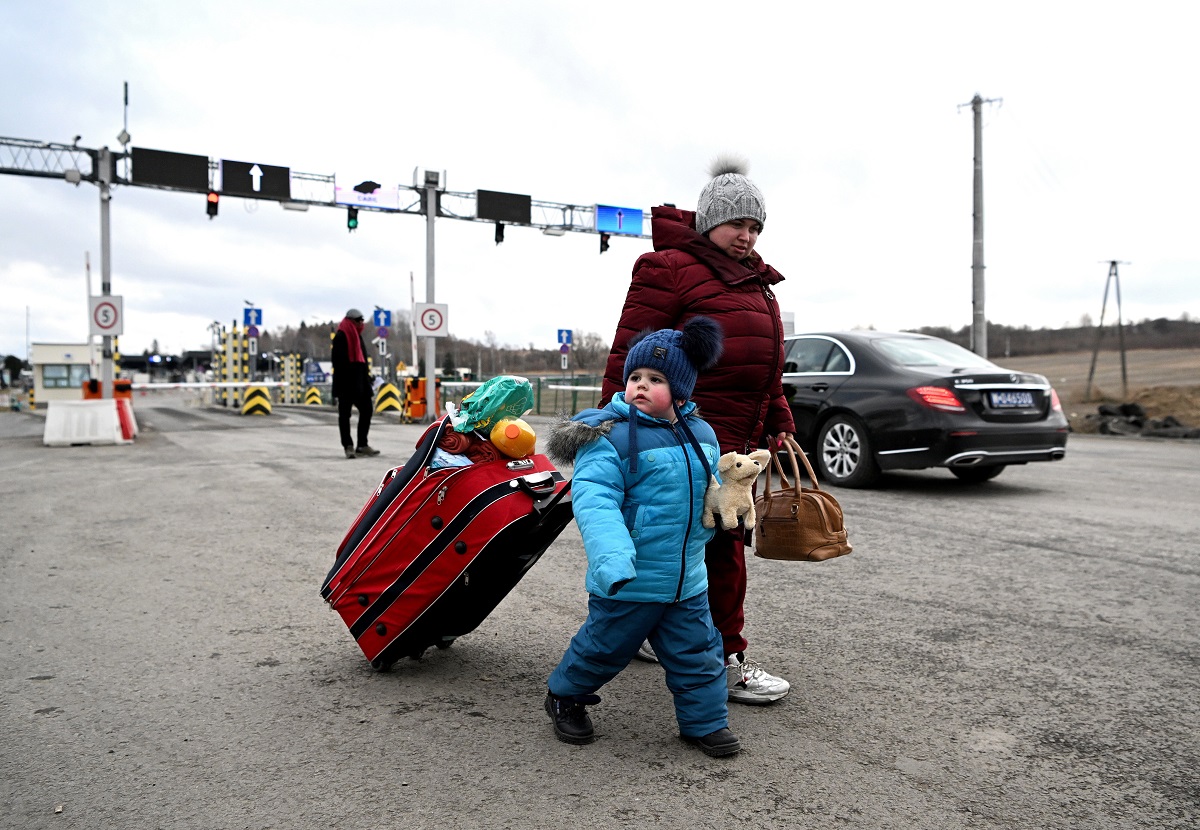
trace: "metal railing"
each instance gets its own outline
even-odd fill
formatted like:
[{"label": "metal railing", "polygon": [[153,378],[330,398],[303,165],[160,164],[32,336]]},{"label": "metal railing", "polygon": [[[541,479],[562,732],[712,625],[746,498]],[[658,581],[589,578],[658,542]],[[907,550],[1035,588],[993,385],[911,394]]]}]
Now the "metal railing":
[{"label": "metal railing", "polygon": [[[603,377],[598,375],[576,375],[572,376],[549,376],[529,378],[534,393],[534,406],[531,414],[542,415],[552,415],[562,411],[572,415],[584,409],[597,406],[600,399]],[[448,401],[460,406],[463,398],[480,385],[480,382],[462,381],[442,381],[440,385],[442,390],[442,406]]]}]

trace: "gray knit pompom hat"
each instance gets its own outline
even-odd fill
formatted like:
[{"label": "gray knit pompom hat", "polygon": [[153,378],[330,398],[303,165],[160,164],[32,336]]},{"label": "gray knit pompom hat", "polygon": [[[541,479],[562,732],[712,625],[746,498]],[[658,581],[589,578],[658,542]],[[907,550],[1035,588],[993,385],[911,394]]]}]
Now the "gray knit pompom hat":
[{"label": "gray knit pompom hat", "polygon": [[704,234],[721,224],[737,219],[750,218],[765,226],[765,201],[759,188],[745,176],[749,167],[744,160],[726,156],[716,158],[710,169],[711,179],[702,190],[698,200],[696,214],[696,231]]}]

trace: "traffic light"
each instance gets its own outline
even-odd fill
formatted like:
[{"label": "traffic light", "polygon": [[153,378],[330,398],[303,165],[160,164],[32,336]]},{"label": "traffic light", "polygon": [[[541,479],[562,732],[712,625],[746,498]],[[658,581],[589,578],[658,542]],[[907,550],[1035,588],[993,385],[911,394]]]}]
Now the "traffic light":
[{"label": "traffic light", "polygon": [[600,252],[601,254],[608,250],[609,246],[610,234],[606,233],[600,233]]},{"label": "traffic light", "polygon": [[498,245],[504,242],[504,224],[499,222],[495,223],[495,243]]},{"label": "traffic light", "polygon": [[348,232],[353,232],[358,226],[358,209],[354,207],[348,207],[347,224]]},{"label": "traffic light", "polygon": [[219,194],[214,191],[209,191],[207,197],[207,214],[210,220],[218,215],[219,205]]}]

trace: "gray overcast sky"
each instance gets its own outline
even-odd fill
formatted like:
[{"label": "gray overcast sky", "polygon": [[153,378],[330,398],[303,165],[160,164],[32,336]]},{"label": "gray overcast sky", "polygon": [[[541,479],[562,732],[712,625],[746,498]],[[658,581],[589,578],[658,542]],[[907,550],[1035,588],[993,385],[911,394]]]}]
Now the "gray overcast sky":
[{"label": "gray overcast sky", "polygon": [[[715,154],[744,155],[766,197],[768,217],[758,250],[788,278],[777,293],[799,329],[970,324],[971,318],[972,142],[971,96],[1003,99],[985,109],[984,156],[988,319],[1009,325],[1060,326],[1100,312],[1108,259],[1119,259],[1126,319],[1200,313],[1200,220],[1194,4],[1183,2],[848,2],[844,3],[272,2],[138,3],[49,1],[5,4],[0,40],[0,136],[115,148],[123,124],[122,83],[128,81],[131,145],[284,166],[349,182],[412,183],[414,168],[444,170],[451,191],[506,190],[557,203],[693,206]],[[348,235],[341,208],[288,213],[273,203],[224,198],[216,221],[205,215],[204,195],[117,188],[112,205],[112,291],[125,299],[124,352],[207,347],[209,322],[240,320],[245,299],[263,309],[265,327],[339,318],[348,306],[408,309],[413,272],[418,302],[425,301],[425,226],[422,217],[362,213],[359,231]],[[546,237],[534,229],[511,227],[498,247],[490,225],[444,219],[436,222],[436,293],[455,336],[553,348],[559,327],[611,337],[635,258],[650,241],[617,238],[601,257],[595,234]],[[84,252],[91,252],[93,291],[99,293],[99,207],[96,187],[11,175],[0,177],[0,351],[25,355],[27,307],[31,341],[80,342],[88,335]]]}]

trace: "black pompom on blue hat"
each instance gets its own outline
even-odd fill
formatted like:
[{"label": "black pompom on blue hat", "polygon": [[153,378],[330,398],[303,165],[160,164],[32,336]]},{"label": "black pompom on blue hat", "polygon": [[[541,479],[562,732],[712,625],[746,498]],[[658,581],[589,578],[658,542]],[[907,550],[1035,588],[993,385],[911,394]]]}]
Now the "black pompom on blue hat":
[{"label": "black pompom on blue hat", "polygon": [[623,381],[627,383],[630,375],[635,369],[651,369],[661,372],[667,379],[673,399],[686,400],[692,396],[699,372],[715,366],[723,350],[723,335],[719,325],[712,318],[697,316],[686,321],[681,330],[669,329],[642,332],[632,339],[624,366]]}]

